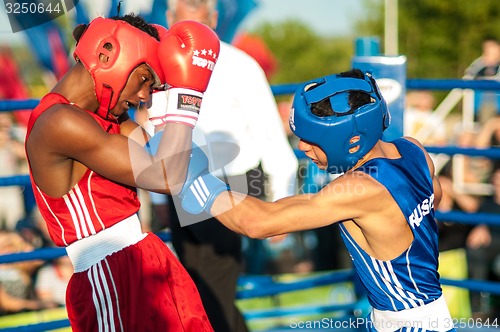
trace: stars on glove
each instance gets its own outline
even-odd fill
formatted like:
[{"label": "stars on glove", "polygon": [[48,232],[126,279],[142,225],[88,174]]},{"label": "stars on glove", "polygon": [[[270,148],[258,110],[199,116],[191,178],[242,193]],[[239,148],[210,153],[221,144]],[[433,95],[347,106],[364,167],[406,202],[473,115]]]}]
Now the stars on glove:
[{"label": "stars on glove", "polygon": [[200,50],[202,51],[198,50],[194,50],[193,53],[194,56],[199,57],[201,53],[201,55],[205,56],[208,54],[209,57],[211,57],[216,60],[217,58],[217,53],[212,50],[212,49],[207,50],[205,49]]},{"label": "stars on glove", "polygon": [[194,50],[193,52],[192,61],[193,59],[192,64],[199,67],[205,68],[211,71],[213,70],[217,58],[217,54],[211,49],[207,50],[205,49],[200,50]]}]

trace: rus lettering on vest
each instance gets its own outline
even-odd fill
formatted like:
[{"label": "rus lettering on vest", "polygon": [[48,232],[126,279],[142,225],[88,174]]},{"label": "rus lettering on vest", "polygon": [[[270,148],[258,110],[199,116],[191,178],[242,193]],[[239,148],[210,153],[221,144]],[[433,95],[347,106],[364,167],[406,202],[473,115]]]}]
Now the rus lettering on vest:
[{"label": "rus lettering on vest", "polygon": [[433,193],[430,197],[425,199],[419,204],[417,206],[413,211],[411,215],[408,218],[409,222],[413,229],[419,226],[424,217],[430,213],[434,207],[434,195]]}]

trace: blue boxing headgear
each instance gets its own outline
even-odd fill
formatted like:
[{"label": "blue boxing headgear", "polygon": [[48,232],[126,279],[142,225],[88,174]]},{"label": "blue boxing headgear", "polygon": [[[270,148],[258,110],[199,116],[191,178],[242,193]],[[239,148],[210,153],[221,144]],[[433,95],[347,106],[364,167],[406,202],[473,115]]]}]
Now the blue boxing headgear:
[{"label": "blue boxing headgear", "polygon": [[[333,174],[345,172],[355,166],[357,162],[369,152],[382,136],[383,132],[388,126],[390,122],[390,116],[387,105],[381,94],[375,81],[369,73],[365,73],[363,78],[343,77],[339,75],[332,75],[310,81],[302,85],[295,94],[292,109],[290,115],[289,124],[293,133],[302,140],[319,146],[326,155],[328,164],[327,171]],[[363,92],[369,95],[372,101],[353,110],[349,104],[349,93],[355,91]],[[322,117],[312,114],[311,105],[319,102],[329,97],[330,104],[334,114]]]}]

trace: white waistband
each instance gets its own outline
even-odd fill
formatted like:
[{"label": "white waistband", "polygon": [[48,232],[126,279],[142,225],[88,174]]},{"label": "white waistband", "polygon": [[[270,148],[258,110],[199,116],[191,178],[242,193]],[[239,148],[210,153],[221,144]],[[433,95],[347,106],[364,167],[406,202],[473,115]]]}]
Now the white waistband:
[{"label": "white waistband", "polygon": [[110,255],[138,242],[146,237],[148,233],[142,233],[139,217],[135,214],[110,227],[103,230],[96,234],[79,240],[66,247],[67,253],[74,267],[74,272],[81,272],[87,270],[93,265]]},{"label": "white waistband", "polygon": [[395,331],[403,327],[416,327],[424,330],[441,331],[448,331],[453,328],[453,322],[443,295],[441,297],[428,304],[414,308],[398,311],[384,311],[373,309],[371,316],[371,320],[374,328],[380,332],[390,332]]}]

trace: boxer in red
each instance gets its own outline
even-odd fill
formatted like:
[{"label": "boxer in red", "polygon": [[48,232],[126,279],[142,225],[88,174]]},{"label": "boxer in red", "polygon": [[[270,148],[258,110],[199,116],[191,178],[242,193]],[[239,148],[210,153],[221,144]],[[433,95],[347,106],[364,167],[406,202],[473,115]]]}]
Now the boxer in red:
[{"label": "boxer in red", "polygon": [[[172,27],[169,31],[147,23],[138,16],[126,15],[122,17],[94,19],[90,24],[76,27],[73,34],[77,42],[74,54],[76,63],[34,109],[29,122],[26,143],[31,178],[37,204],[47,224],[50,235],[56,246],[65,246],[75,269],[67,289],[67,310],[73,331],[213,331],[194,284],[187,273],[163,242],[153,234],[143,233],[137,215],[140,205],[136,192],[138,188],[164,193],[177,193],[184,181],[192,140],[192,132],[198,113],[198,105],[206,88],[213,68],[193,63],[193,54],[199,49],[211,49],[218,55],[219,40],[210,28],[195,22],[184,22]],[[147,136],[138,125],[129,118],[127,110],[149,101],[153,90],[166,85],[173,99],[190,101],[189,105],[174,103],[168,105],[162,117],[165,129],[155,135],[159,147],[154,155],[144,148]],[[215,63],[215,57],[206,60]]]}]

